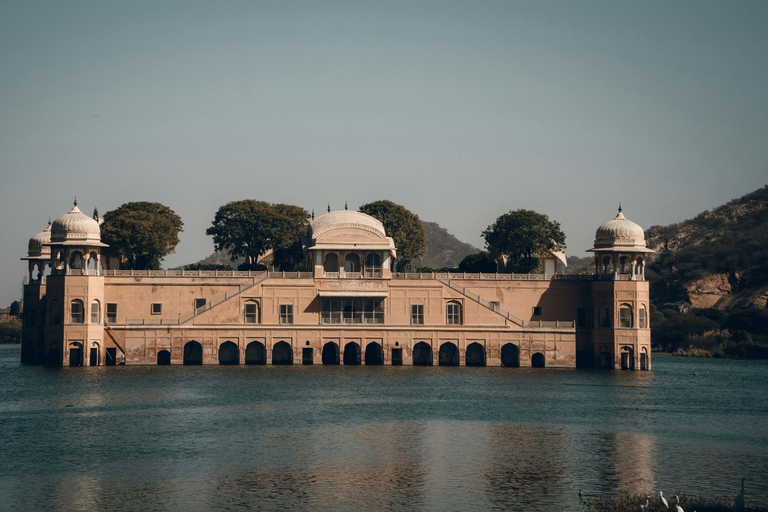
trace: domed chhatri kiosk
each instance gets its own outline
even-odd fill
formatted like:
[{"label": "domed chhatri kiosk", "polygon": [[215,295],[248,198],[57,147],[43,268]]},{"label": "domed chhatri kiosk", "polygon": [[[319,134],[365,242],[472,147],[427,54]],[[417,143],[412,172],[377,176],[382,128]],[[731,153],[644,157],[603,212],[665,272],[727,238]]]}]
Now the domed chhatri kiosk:
[{"label": "domed chhatri kiosk", "polygon": [[563,254],[540,254],[545,274],[478,274],[456,273],[404,274],[393,271],[398,251],[379,220],[360,212],[332,211],[313,220],[303,241],[307,272],[123,270],[100,238],[100,220],[83,214],[76,206],[50,224],[48,228],[30,239],[27,258],[29,275],[24,294],[25,311],[22,348],[23,363],[62,366],[131,364],[148,365],[238,364],[418,365],[592,368],[650,370],[649,288],[644,275],[646,249],[643,229],[620,214],[598,228],[594,245],[595,275],[562,276]]}]

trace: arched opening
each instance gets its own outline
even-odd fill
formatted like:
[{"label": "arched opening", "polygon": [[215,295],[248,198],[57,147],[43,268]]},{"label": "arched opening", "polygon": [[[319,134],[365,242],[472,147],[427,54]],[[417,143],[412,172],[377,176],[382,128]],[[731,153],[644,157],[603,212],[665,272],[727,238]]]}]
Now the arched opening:
[{"label": "arched opening", "polygon": [[439,350],[439,354],[438,358],[440,366],[459,366],[459,352],[458,347],[454,344],[450,342],[446,342],[441,345]]},{"label": "arched opening", "polygon": [[45,359],[45,366],[50,367],[61,367],[63,363],[63,358],[62,349],[56,344],[51,344],[48,349]]},{"label": "arched opening", "polygon": [[621,304],[619,308],[619,326],[622,328],[629,328],[633,327],[633,320],[632,309],[631,305],[627,304]]},{"label": "arched opening", "polygon": [[621,358],[621,370],[634,370],[634,352],[632,347],[625,347],[627,346],[621,348],[620,356]]},{"label": "arched opening", "polygon": [[292,365],[293,361],[293,353],[291,345],[284,341],[280,341],[274,345],[272,351],[272,365]]},{"label": "arched opening", "polygon": [[343,362],[344,365],[361,365],[361,350],[360,345],[355,342],[350,342],[345,345],[344,349]]},{"label": "arched opening", "polygon": [[250,343],[246,346],[245,359],[245,364],[255,364],[262,365],[266,364],[267,360],[266,355],[266,350],[264,344],[256,341]]},{"label": "arched opening", "polygon": [[613,369],[612,355],[609,350],[607,346],[602,346],[599,353],[598,360],[598,364],[599,368],[606,369]]},{"label": "arched opening", "polygon": [[365,365],[383,365],[384,361],[383,352],[382,346],[375,342],[367,344],[365,352]]},{"label": "arched opening", "polygon": [[98,366],[99,364],[99,349],[98,345],[95,343],[93,344],[95,345],[90,348],[89,359],[89,365],[92,366]]},{"label": "arched opening", "polygon": [[511,343],[507,343],[501,347],[501,365],[504,367],[512,367],[516,368],[520,366],[519,347]]},{"label": "arched opening", "polygon": [[478,343],[471,343],[467,348],[465,362],[466,366],[474,366],[481,367],[486,365],[485,348],[484,346]]},{"label": "arched opening", "polygon": [[531,362],[531,366],[534,368],[544,368],[545,366],[545,357],[542,353],[538,352],[537,352],[532,355]]},{"label": "arched opening", "polygon": [[70,268],[75,269],[82,269],[84,264],[83,255],[79,251],[75,251],[71,254],[69,264]]},{"label": "arched opening", "polygon": [[339,266],[338,255],[335,253],[329,253],[325,256],[324,267],[324,273],[339,273]]},{"label": "arched opening", "polygon": [[224,365],[235,365],[239,364],[239,348],[234,342],[230,341],[226,341],[220,345],[219,350],[218,359],[219,357],[219,364]]},{"label": "arched opening", "polygon": [[403,364],[402,348],[398,347],[396,348],[392,348],[392,352],[391,365],[394,366],[399,366]]},{"label": "arched opening", "polygon": [[545,260],[545,266],[544,264],[545,270],[544,274],[554,274],[555,272],[555,262],[552,260]]},{"label": "arched opening", "polygon": [[83,301],[79,299],[75,299],[71,301],[70,318],[70,323],[75,324],[84,324],[84,310]]},{"label": "arched opening", "polygon": [[646,347],[641,349],[640,358],[640,368],[643,372],[644,371],[648,370],[648,355]]},{"label": "arched opening", "polygon": [[369,253],[366,258],[364,271],[366,278],[378,278],[382,276],[381,254],[377,253]]},{"label": "arched opening", "polygon": [[99,265],[98,256],[96,252],[92,252],[89,254],[88,265],[88,269],[91,270],[102,270],[97,266]]},{"label": "arched opening", "polygon": [[259,304],[255,301],[249,301],[244,304],[244,323],[256,324],[259,320]]},{"label": "arched opening", "polygon": [[432,347],[425,342],[420,342],[415,344],[413,348],[413,360],[412,364],[416,366],[433,366],[433,360]]},{"label": "arched opening", "polygon": [[83,348],[82,344],[78,343],[72,343],[69,348],[69,366],[76,367],[83,366]]},{"label": "arched opening", "polygon": [[358,255],[354,253],[348,253],[345,258],[344,267],[345,274],[356,273],[360,273],[360,259]]},{"label": "arched opening", "polygon": [[157,366],[171,365],[171,354],[169,350],[160,350],[157,354]]},{"label": "arched opening", "polygon": [[[302,365],[314,365],[313,358],[314,352],[312,347],[306,346],[302,348]],[[307,340],[307,344],[309,343]]]},{"label": "arched opening", "polygon": [[640,304],[638,311],[638,328],[648,328],[648,323],[647,310],[644,304]]},{"label": "arched opening", "polygon": [[322,365],[340,365],[340,352],[339,345],[334,342],[328,342],[323,346],[322,357]]},{"label": "arched opening", "polygon": [[183,358],[183,365],[202,365],[203,361],[203,356],[202,345],[198,342],[193,340],[193,341],[188,342],[184,345]]}]

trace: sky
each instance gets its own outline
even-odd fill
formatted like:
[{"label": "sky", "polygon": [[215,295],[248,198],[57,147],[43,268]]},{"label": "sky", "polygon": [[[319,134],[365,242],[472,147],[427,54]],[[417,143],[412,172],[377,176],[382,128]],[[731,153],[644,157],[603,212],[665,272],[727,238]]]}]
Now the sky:
[{"label": "sky", "polygon": [[0,234],[0,308],[21,297],[28,240],[72,207],[75,196],[83,213],[105,212],[131,201],[156,201],[172,208],[185,223],[176,252],[165,259],[164,268],[195,262],[213,253],[212,239],[204,234],[219,207],[231,201],[250,199],[298,205],[317,214],[389,198],[481,249],[482,231],[508,210],[532,209],[562,224],[569,255],[584,257],[598,226],[614,217],[620,202],[627,217],[645,228],[682,221],[768,184],[768,1],[430,1],[107,1],[0,1]]}]

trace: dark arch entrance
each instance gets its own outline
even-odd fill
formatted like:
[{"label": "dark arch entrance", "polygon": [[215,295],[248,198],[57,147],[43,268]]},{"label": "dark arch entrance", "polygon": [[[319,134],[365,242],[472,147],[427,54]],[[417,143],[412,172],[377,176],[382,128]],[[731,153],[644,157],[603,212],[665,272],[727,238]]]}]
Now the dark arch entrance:
[{"label": "dark arch entrance", "polygon": [[74,366],[83,366],[83,347],[79,343],[74,346],[71,346],[69,350],[69,366],[73,367]]},{"label": "dark arch entrance", "polygon": [[361,365],[361,352],[360,345],[355,342],[350,342],[345,345],[343,361],[344,365]]},{"label": "dark arch entrance", "polygon": [[184,347],[183,360],[183,365],[201,365],[203,361],[202,345],[195,341],[191,341],[186,343]]},{"label": "dark arch entrance", "polygon": [[288,343],[284,341],[280,341],[274,345],[272,352],[272,365],[292,365],[293,361],[293,356],[292,347]]},{"label": "dark arch entrance", "polygon": [[446,342],[441,345],[439,351],[439,366],[459,366],[459,351],[456,345],[450,342]]},{"label": "dark arch entrance", "polygon": [[328,342],[323,346],[322,359],[322,365],[340,365],[340,350],[338,345],[334,342]]},{"label": "dark arch entrance", "polygon": [[219,350],[219,364],[224,365],[235,365],[239,364],[239,349],[237,345],[231,341],[226,341],[220,345]]},{"label": "dark arch entrance", "polygon": [[418,366],[433,366],[433,358],[432,349],[430,345],[424,342],[420,342],[413,346],[413,365]]},{"label": "dark arch entrance", "polygon": [[501,365],[504,367],[512,367],[516,368],[520,366],[519,352],[519,348],[515,345],[511,343],[507,343],[501,347]]},{"label": "dark arch entrance", "polygon": [[166,350],[160,350],[157,354],[157,365],[170,365],[171,363],[171,355],[170,351]]},{"label": "dark arch entrance", "polygon": [[484,367],[486,364],[485,350],[484,346],[478,343],[471,343],[467,348],[466,353],[466,357],[465,362],[466,366],[473,366]]},{"label": "dark arch entrance", "polygon": [[545,358],[543,354],[539,352],[535,353],[534,353],[531,359],[531,364],[533,368],[544,368],[545,366]]},{"label": "dark arch entrance", "polygon": [[366,346],[365,357],[365,365],[383,365],[383,349],[378,343],[374,342],[370,343]]},{"label": "dark arch entrance", "polygon": [[245,359],[245,364],[257,364],[262,365],[266,364],[267,360],[266,355],[266,350],[264,344],[255,341],[250,343],[246,346]]}]

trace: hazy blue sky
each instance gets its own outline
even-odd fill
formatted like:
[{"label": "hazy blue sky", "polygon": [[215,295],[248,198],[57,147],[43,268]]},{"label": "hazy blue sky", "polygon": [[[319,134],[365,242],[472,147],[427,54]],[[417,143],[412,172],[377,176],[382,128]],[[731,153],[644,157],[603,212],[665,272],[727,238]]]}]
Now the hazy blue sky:
[{"label": "hazy blue sky", "polygon": [[459,238],[481,248],[480,233],[501,214],[519,208],[534,209],[562,223],[570,255],[584,256],[600,223],[612,218],[620,201],[627,216],[644,227],[681,221],[768,184],[768,1],[533,1],[321,1],[291,2],[93,1],[0,1],[0,212],[2,216],[0,307],[20,297],[28,239],[70,208],[75,195],[83,212],[105,212],[131,201],[158,201],[174,209],[186,223],[176,253],[164,261],[167,267],[196,261],[212,253],[212,241],[204,233],[219,205],[246,198],[295,204],[322,214],[329,202],[334,210],[384,198],[403,204],[425,220],[437,222]]}]

